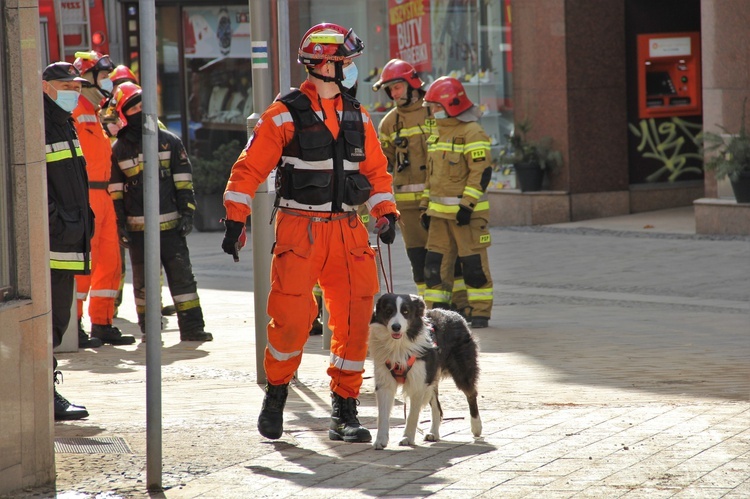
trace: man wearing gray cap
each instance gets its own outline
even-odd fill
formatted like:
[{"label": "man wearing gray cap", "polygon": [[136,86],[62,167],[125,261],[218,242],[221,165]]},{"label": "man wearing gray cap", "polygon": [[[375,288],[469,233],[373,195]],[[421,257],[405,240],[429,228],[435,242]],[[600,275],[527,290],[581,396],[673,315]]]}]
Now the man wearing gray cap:
[{"label": "man wearing gray cap", "polygon": [[[70,319],[74,295],[74,275],[90,273],[90,240],[93,234],[94,225],[93,214],[89,206],[88,181],[85,162],[70,113],[77,105],[84,79],[72,64],[65,62],[56,62],[46,67],[43,73],[42,87],[44,95],[45,131],[49,224],[52,325],[53,346],[59,346]],[[87,417],[88,413],[85,407],[72,404],[54,389],[54,410],[55,420],[74,420]],[[57,362],[53,355],[53,378],[56,385],[62,377],[60,371],[56,370]]]}]

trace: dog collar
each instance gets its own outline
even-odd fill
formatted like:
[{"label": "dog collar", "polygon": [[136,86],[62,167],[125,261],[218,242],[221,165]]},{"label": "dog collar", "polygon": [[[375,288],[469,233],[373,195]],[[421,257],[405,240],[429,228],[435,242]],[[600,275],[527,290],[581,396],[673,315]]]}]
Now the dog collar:
[{"label": "dog collar", "polygon": [[394,378],[400,385],[405,383],[407,374],[414,364],[417,358],[413,355],[408,358],[408,359],[405,365],[398,363],[393,364],[393,368],[391,362],[387,360],[385,363],[390,372]]}]

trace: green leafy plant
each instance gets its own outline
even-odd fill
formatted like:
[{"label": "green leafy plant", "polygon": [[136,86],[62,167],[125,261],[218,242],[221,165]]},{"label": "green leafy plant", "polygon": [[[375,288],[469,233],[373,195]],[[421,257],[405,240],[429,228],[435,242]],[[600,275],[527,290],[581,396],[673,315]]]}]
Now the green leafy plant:
[{"label": "green leafy plant", "polygon": [[747,97],[743,101],[743,107],[739,132],[735,134],[720,125],[716,125],[726,133],[720,134],[709,132],[704,132],[704,150],[712,154],[710,158],[704,162],[704,170],[709,171],[714,171],[716,179],[720,180],[726,177],[735,182],[739,180],[740,175],[744,172],[750,172],[750,136],[747,131],[746,118],[746,111]]},{"label": "green leafy plant", "polygon": [[505,164],[537,164],[543,170],[551,171],[562,165],[562,154],[558,151],[553,149],[552,144],[552,138],[547,136],[541,138],[537,140],[529,140],[527,134],[531,130],[532,126],[528,119],[514,125],[514,131],[506,136],[507,143],[500,150],[500,163]]},{"label": "green leafy plant", "polygon": [[233,141],[223,144],[212,152],[211,158],[202,158],[190,155],[190,157],[193,173],[193,183],[195,194],[211,194],[220,193],[224,191],[228,179],[233,165],[241,151],[242,145],[237,139]]}]

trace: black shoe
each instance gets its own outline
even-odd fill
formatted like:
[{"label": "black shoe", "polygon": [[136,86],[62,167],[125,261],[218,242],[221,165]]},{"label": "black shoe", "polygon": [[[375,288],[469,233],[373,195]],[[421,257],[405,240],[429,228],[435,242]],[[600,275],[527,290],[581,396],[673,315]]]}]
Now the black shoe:
[{"label": "black shoe", "polygon": [[83,328],[82,320],[79,320],[78,333],[78,347],[82,349],[89,348],[97,348],[102,346],[102,341],[97,338],[92,338],[87,334]]},{"label": "black shoe", "polygon": [[[85,418],[90,415],[84,406],[79,406],[72,404],[53,388],[54,394],[54,415],[55,421],[72,420],[77,420]],[[60,384],[62,377],[62,373],[59,371],[54,371],[54,384]],[[60,375],[60,380],[58,380],[58,375]]]},{"label": "black shoe", "polygon": [[99,339],[104,343],[115,345],[130,345],[136,342],[134,336],[122,335],[119,329],[111,325],[104,325],[92,324],[91,336]]},{"label": "black shoe", "polygon": [[366,428],[362,427],[357,417],[357,406],[360,402],[354,398],[344,398],[335,393],[332,393],[332,407],[331,424],[329,430],[329,440],[342,440],[346,442],[357,442],[366,443],[372,440],[371,434]]},{"label": "black shoe", "polygon": [[267,384],[265,388],[266,393],[264,398],[261,412],[259,416],[257,425],[259,433],[263,436],[270,439],[278,439],[282,436],[283,430],[283,412],[288,394],[288,384],[276,385]]},{"label": "black shoe", "polygon": [[487,328],[489,319],[485,317],[473,317],[471,320],[471,325],[472,329]]},{"label": "black shoe", "polygon": [[316,318],[313,323],[309,332],[310,337],[311,336],[322,335],[323,331],[322,332],[323,327],[321,322],[319,318]]},{"label": "black shoe", "polygon": [[202,330],[190,332],[184,333],[180,332],[180,341],[192,341],[203,342],[212,341],[213,337],[211,333],[206,332]]},{"label": "black shoe", "polygon": [[161,308],[161,315],[164,316],[171,316],[176,314],[176,307],[173,305],[168,305]]}]

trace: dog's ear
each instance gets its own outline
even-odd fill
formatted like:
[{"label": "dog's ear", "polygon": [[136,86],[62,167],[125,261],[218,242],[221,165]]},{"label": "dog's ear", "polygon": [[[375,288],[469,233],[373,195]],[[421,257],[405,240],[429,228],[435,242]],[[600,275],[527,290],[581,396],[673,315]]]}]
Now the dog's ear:
[{"label": "dog's ear", "polygon": [[420,317],[424,316],[426,305],[422,297],[421,296],[412,294],[410,296],[412,300],[415,304],[415,309],[416,315]]}]

